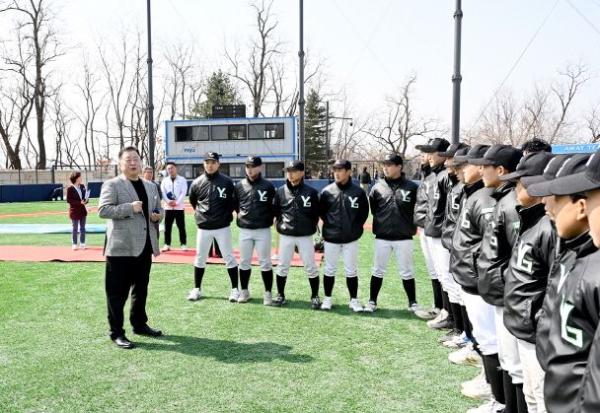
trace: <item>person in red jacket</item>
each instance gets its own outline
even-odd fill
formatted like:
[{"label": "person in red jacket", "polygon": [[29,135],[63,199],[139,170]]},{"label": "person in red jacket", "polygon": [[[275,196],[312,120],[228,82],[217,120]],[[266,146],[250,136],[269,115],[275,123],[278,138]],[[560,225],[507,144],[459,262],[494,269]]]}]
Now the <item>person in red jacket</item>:
[{"label": "person in red jacket", "polygon": [[86,194],[86,188],[82,183],[82,177],[80,172],[72,172],[69,179],[72,185],[67,188],[67,202],[69,205],[69,218],[71,219],[73,227],[72,232],[72,249],[77,250],[77,235],[79,229],[80,241],[79,245],[81,249],[85,249],[85,238],[86,232],[85,228],[87,212],[86,206],[89,200]]}]

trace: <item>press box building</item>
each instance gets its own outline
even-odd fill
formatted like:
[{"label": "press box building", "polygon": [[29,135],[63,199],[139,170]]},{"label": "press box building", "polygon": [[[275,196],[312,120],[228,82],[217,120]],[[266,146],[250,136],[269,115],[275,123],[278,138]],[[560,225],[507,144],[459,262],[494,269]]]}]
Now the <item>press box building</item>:
[{"label": "press box building", "polygon": [[203,172],[203,155],[210,150],[220,154],[221,171],[234,179],[244,177],[244,161],[249,155],[260,156],[263,161],[263,175],[268,178],[282,178],[285,163],[293,159],[297,159],[298,145],[296,121],[296,117],[230,118],[165,121],[165,160],[175,162],[178,166],[178,173],[188,179],[194,179]]}]

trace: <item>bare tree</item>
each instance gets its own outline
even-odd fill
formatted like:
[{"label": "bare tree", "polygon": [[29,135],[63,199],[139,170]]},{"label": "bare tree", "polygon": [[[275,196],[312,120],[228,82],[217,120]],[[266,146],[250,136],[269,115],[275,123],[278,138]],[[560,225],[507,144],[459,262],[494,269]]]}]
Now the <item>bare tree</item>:
[{"label": "bare tree", "polygon": [[20,154],[23,138],[25,134],[28,121],[33,108],[33,99],[30,94],[31,90],[23,81],[19,86],[7,90],[3,90],[1,97],[0,112],[0,135],[10,168],[17,169],[22,169],[22,163]]},{"label": "bare tree", "polygon": [[194,67],[192,63],[194,54],[192,47],[185,47],[180,45],[175,47],[171,53],[167,53],[165,57],[170,70],[167,82],[170,89],[170,120],[172,120],[177,116],[185,119],[187,115],[187,111],[190,101],[194,100],[193,95],[200,82],[194,82],[192,76]]},{"label": "bare tree", "polygon": [[588,113],[586,117],[586,121],[587,127],[590,133],[590,142],[594,143],[596,142],[600,142],[600,107],[595,107]]},{"label": "bare tree", "polygon": [[64,104],[63,98],[59,88],[51,101],[52,110],[50,116],[54,126],[55,146],[56,155],[54,165],[55,168],[59,166],[64,166],[81,168],[80,164],[83,159],[78,139],[72,139],[71,132],[71,127],[73,119],[69,114]]},{"label": "bare tree", "polygon": [[[32,56],[33,72],[30,88],[34,89],[32,93],[36,118],[36,131],[38,160],[35,167],[43,170],[46,166],[46,148],[44,138],[44,124],[47,98],[51,97],[53,92],[49,83],[49,73],[47,65],[61,55],[56,34],[52,27],[52,16],[44,0],[14,0],[0,4],[0,12],[14,12],[19,14],[21,18],[17,23],[17,32],[27,29],[28,33],[25,37],[19,37],[19,42],[26,42],[25,50]],[[19,68],[22,58],[14,61],[10,58],[6,58],[7,63],[16,67],[20,70],[31,71],[31,67]]]},{"label": "bare tree", "polygon": [[509,90],[497,95],[492,103],[480,117],[480,121],[475,128],[475,133],[467,132],[467,140],[492,143],[506,143],[517,146],[532,138],[540,138],[552,143],[567,141],[572,135],[572,125],[569,121],[569,114],[574,100],[584,84],[589,80],[585,66],[579,64],[567,66],[564,70],[559,71],[559,79],[547,86],[536,85],[532,93],[520,99],[513,92]]},{"label": "bare tree", "polygon": [[388,151],[395,152],[404,155],[408,147],[408,143],[415,137],[429,137],[435,134],[441,134],[446,131],[439,127],[438,121],[434,119],[430,119],[418,118],[414,113],[411,100],[412,96],[412,89],[416,81],[416,76],[412,74],[401,88],[400,93],[398,98],[388,98],[387,103],[388,110],[387,111],[386,119],[375,124],[376,125],[362,130],[372,137],[376,143]]},{"label": "bare tree", "polygon": [[270,88],[270,72],[273,57],[280,53],[281,43],[274,39],[274,32],[279,22],[274,19],[271,9],[273,3],[272,0],[265,4],[265,0],[261,0],[260,4],[255,3],[251,5],[256,13],[256,19],[257,37],[251,41],[248,56],[243,60],[248,62],[246,66],[240,63],[239,50],[232,55],[229,51],[225,50],[225,55],[232,67],[232,71],[230,75],[240,81],[248,90],[252,99],[253,109],[253,116],[256,117],[262,114],[262,107]]}]

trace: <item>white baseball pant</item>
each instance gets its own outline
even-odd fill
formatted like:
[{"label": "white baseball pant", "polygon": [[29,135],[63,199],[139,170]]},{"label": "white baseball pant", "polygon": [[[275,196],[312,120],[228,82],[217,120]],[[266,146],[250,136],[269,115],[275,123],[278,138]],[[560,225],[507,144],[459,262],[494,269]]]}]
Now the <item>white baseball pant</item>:
[{"label": "white baseball pant", "polygon": [[413,259],[413,243],[412,239],[408,240],[402,240],[392,241],[380,239],[375,239],[374,265],[372,274],[374,277],[383,278],[386,272],[391,252],[395,252],[399,276],[404,280],[409,280],[414,278],[413,275],[414,264]]},{"label": "white baseball pant", "polygon": [[271,257],[271,228],[265,228],[255,229],[239,228],[239,239],[240,259],[239,270],[250,270],[253,253],[255,247],[258,255],[259,264],[261,271],[270,271],[272,268]]},{"label": "white baseball pant", "polygon": [[340,256],[342,255],[345,274],[349,278],[357,276],[358,241],[358,240],[348,243],[340,244],[332,243],[325,241],[324,244],[324,275],[326,276],[335,277]]},{"label": "white baseball pant", "polygon": [[545,374],[540,365],[536,355],[535,344],[519,339],[518,338],[518,346],[519,356],[522,362],[523,370],[523,390],[529,413],[546,413],[546,409],[543,391]]},{"label": "white baseball pant", "polygon": [[198,229],[197,233],[196,252],[194,266],[200,268],[205,268],[207,259],[214,239],[216,239],[224,261],[227,268],[232,268],[237,266],[237,262],[233,254],[231,228],[229,226],[214,230]]},{"label": "white baseball pant", "polygon": [[433,256],[426,239],[427,238],[424,233],[424,229],[419,227],[419,237],[421,250],[424,256],[427,271],[431,279],[437,279],[437,275],[435,269],[435,265],[432,258]]},{"label": "white baseball pant", "polygon": [[464,303],[466,307],[468,316],[473,328],[472,333],[478,344],[480,350],[483,355],[492,355],[498,353],[498,349],[496,332],[495,311],[493,306],[485,302],[479,295],[469,294],[463,290],[462,293]]},{"label": "white baseball pant", "polygon": [[295,248],[297,247],[306,272],[309,278],[319,277],[319,270],[315,262],[314,255],[315,251],[312,236],[289,236],[280,234],[279,255],[279,263],[277,269],[277,275],[283,277],[287,277]]},{"label": "white baseball pant", "polygon": [[448,295],[450,302],[455,303],[460,303],[460,287],[456,282],[450,272],[450,252],[442,245],[441,238],[437,238],[427,237],[426,241],[428,244],[430,253],[432,253],[432,259],[436,273],[443,289]]},{"label": "white baseball pant", "polygon": [[503,314],[504,308],[495,306],[495,318],[498,343],[498,353],[500,364],[503,370],[507,371],[511,377],[513,384],[523,384],[523,367],[519,355],[519,351],[517,342],[517,338],[512,335],[506,328],[503,321]]}]

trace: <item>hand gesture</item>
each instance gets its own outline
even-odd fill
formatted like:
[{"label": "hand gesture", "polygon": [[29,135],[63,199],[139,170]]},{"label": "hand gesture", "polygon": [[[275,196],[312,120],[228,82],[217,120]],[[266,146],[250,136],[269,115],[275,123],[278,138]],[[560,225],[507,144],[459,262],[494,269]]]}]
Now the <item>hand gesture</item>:
[{"label": "hand gesture", "polygon": [[133,212],[136,213],[141,213],[143,208],[143,204],[142,201],[135,201],[131,203],[131,204],[133,208]]}]

